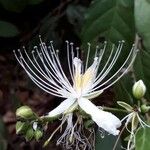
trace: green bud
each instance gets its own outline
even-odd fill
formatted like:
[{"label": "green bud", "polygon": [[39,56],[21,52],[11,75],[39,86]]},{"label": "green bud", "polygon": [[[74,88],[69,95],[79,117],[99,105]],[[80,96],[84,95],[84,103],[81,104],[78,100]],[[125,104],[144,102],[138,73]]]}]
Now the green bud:
[{"label": "green bud", "polygon": [[141,106],[141,112],[146,113],[150,110],[150,106],[148,106],[144,104]]},{"label": "green bud", "polygon": [[30,125],[24,122],[18,121],[16,124],[16,133],[18,134],[22,134],[26,133],[27,130],[29,126]]},{"label": "green bud", "polygon": [[23,106],[19,108],[16,110],[16,116],[22,118],[26,119],[30,119],[35,117],[35,115],[31,108],[30,108],[27,106]]},{"label": "green bud", "polygon": [[34,132],[34,136],[37,142],[40,138],[42,138],[43,134],[44,133],[40,130],[38,129]]},{"label": "green bud", "polygon": [[32,139],[34,136],[34,130],[31,128],[29,128],[26,133],[25,137],[27,141],[33,140]]},{"label": "green bud", "polygon": [[140,99],[144,96],[146,91],[146,87],[142,80],[140,80],[136,82],[133,86],[132,91],[135,98]]}]

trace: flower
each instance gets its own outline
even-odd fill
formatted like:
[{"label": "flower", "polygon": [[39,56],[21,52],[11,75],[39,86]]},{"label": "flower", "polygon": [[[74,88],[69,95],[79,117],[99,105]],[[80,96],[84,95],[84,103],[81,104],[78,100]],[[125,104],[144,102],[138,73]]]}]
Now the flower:
[{"label": "flower", "polygon": [[133,89],[132,89],[134,97],[138,99],[140,99],[144,96],[146,91],[146,87],[142,80],[137,81],[133,86]]},{"label": "flower", "polygon": [[114,115],[112,113],[101,110],[92,103],[91,100],[101,94],[105,90],[111,86],[119,80],[127,71],[132,64],[136,56],[136,51],[134,45],[126,59],[118,70],[111,76],[109,76],[109,72],[111,71],[113,67],[116,63],[120,55],[123,45],[123,41],[119,42],[119,44],[116,50],[114,44],[109,56],[106,62],[99,73],[99,67],[103,64],[101,63],[105,52],[106,52],[107,42],[104,43],[104,47],[98,52],[98,46],[94,58],[93,62],[89,67],[90,49],[90,44],[88,44],[88,49],[87,58],[85,64],[79,57],[79,48],[77,48],[75,52],[73,44],[66,41],[67,45],[67,56],[69,72],[71,77],[71,81],[69,81],[61,66],[59,55],[59,51],[54,49],[52,40],[48,46],[40,39],[40,43],[39,47],[35,46],[32,52],[32,57],[28,55],[28,54],[24,47],[23,48],[24,54],[19,49],[17,54],[14,50],[16,58],[20,64],[24,69],[34,83],[46,92],[55,96],[61,97],[66,99],[62,103],[53,110],[48,113],[48,117],[54,117],[58,115],[63,114],[71,113],[76,109],[80,108],[86,113],[91,116],[92,120],[101,128],[109,133],[114,135],[118,135],[120,130],[116,129],[121,126],[121,121]]}]

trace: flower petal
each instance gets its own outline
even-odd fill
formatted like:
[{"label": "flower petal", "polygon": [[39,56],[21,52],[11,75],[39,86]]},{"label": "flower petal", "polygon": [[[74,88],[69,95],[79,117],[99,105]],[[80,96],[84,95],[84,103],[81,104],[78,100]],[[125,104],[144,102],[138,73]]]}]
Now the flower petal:
[{"label": "flower petal", "polygon": [[49,118],[50,117],[54,117],[61,114],[62,113],[66,110],[74,103],[76,99],[72,99],[74,98],[70,99],[72,98],[68,99],[67,99],[60,103],[61,104],[54,109],[48,113]]},{"label": "flower petal", "polygon": [[103,111],[99,109],[91,102],[87,99],[86,98],[82,98],[78,100],[78,103],[81,108],[88,114],[91,115],[91,116],[93,120],[97,125],[105,130],[109,133],[114,135],[118,135],[119,134],[119,130],[116,129],[121,126],[121,121],[114,115],[112,113]]},{"label": "flower petal", "polygon": [[96,91],[89,93],[88,93],[82,96],[83,97],[87,99],[92,99],[99,96],[99,95],[103,93],[103,90],[98,90],[100,91]]}]

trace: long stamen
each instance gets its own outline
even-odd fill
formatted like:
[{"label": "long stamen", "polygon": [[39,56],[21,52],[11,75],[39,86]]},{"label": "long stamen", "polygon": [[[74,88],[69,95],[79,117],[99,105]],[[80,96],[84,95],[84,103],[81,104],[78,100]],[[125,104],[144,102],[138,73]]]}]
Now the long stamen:
[{"label": "long stamen", "polygon": [[[100,74],[102,74],[103,73],[103,75],[98,77],[96,80],[98,80],[93,84],[97,84],[98,83],[99,84],[108,74],[113,67],[117,60],[120,54],[122,49],[123,43],[119,44],[119,45],[115,54],[109,66],[104,73],[103,72],[105,70],[102,70]],[[114,51],[114,46],[112,48]],[[110,53],[110,55],[111,55],[111,54]]]},{"label": "long stamen", "polygon": [[88,49],[86,61],[85,68],[85,72],[87,70],[89,58],[90,53],[91,45],[92,44],[88,43]]},{"label": "long stamen", "polygon": [[[73,74],[71,68],[71,66],[70,63],[71,65],[70,60],[70,56],[69,58],[70,55],[69,42],[67,41],[66,40],[67,48],[67,54],[68,66],[71,77],[71,78],[73,82]],[[73,48],[73,44],[74,43],[70,43],[70,46],[71,44]]]},{"label": "long stamen", "polygon": [[[122,65],[114,74],[113,76],[112,76],[107,80],[105,82],[94,88],[91,90],[93,91],[101,87],[106,84],[115,77],[116,77],[119,72],[120,74],[120,72],[125,65],[126,65],[129,60],[132,54],[132,59],[130,63],[126,69],[122,72],[121,71],[122,74],[116,79],[107,86],[101,89],[104,90],[111,86],[119,80],[127,71],[131,66],[133,63],[137,54],[137,51],[135,51],[134,45],[130,52],[124,63]],[[96,83],[96,85],[94,84],[95,87],[98,83]]]},{"label": "long stamen", "polygon": [[[20,55],[20,60],[18,57],[15,52],[14,50],[14,54],[16,58],[20,64],[24,69],[27,73],[34,83],[35,83],[41,88],[48,93],[49,93],[56,96],[63,97],[65,96],[60,95],[57,91],[55,87],[50,84],[47,83],[52,81],[50,79],[46,81],[49,81],[47,82],[45,81],[36,74],[31,68],[25,60],[23,56],[20,51],[19,49],[18,51]],[[25,53],[28,59],[28,60],[32,62],[31,64],[34,64],[31,60],[27,53]],[[42,73],[41,75],[46,79],[46,78]],[[35,65],[31,65],[35,68],[36,69]],[[37,71],[40,73],[38,69]],[[33,75],[30,74],[32,73]],[[34,75],[35,77],[32,76]],[[53,90],[54,89],[56,90]]]}]

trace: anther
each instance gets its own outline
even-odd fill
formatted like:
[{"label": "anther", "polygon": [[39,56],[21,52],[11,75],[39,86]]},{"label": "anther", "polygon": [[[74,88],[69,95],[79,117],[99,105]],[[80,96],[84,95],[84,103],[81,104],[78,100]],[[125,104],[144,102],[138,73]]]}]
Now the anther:
[{"label": "anther", "polygon": [[88,42],[87,45],[90,46],[91,46],[91,43]]},{"label": "anther", "polygon": [[39,47],[35,46],[32,48],[36,49]]},{"label": "anther", "polygon": [[104,44],[107,44],[107,41],[104,41]]},{"label": "anther", "polygon": [[71,41],[70,45],[74,45],[73,41],[72,43]]}]

